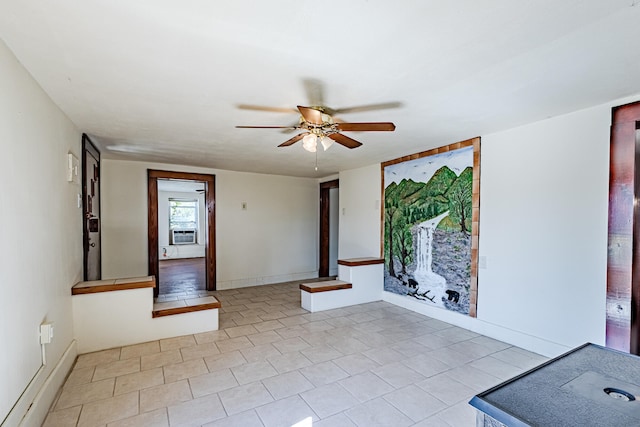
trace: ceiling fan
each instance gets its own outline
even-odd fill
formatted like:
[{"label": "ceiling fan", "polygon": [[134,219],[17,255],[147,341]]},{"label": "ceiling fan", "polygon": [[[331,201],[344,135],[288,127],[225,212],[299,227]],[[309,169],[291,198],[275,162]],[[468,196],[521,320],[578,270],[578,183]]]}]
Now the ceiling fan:
[{"label": "ceiling fan", "polygon": [[[305,149],[311,152],[316,152],[318,140],[326,151],[332,145],[334,141],[350,149],[360,147],[362,143],[341,133],[343,131],[395,131],[395,125],[390,122],[379,122],[349,123],[334,121],[332,115],[339,112],[354,111],[353,109],[346,109],[336,110],[322,106],[314,106],[310,107],[298,106],[297,108],[300,115],[299,124],[290,126],[236,126],[236,128],[259,128],[301,130],[304,131],[279,145],[279,147],[289,146],[301,140]],[[252,109],[263,109],[269,111],[274,111],[272,107],[240,106]],[[367,110],[372,108],[368,105]]]}]

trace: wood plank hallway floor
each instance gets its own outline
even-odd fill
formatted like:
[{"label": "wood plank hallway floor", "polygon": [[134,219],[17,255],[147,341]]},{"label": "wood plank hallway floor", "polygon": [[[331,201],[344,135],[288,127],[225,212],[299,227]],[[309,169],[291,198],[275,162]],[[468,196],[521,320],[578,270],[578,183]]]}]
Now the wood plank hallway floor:
[{"label": "wood plank hallway floor", "polygon": [[473,395],[543,362],[546,358],[510,345],[384,302],[376,302],[311,314],[300,308],[299,282],[211,292],[221,301],[220,330],[144,343],[80,355],[44,423],[44,427],[89,426],[198,426],[287,427],[308,420],[299,426],[325,427],[330,426],[410,426],[475,427],[475,412],[467,403]]},{"label": "wood plank hallway floor", "polygon": [[188,294],[194,294],[200,291],[206,291],[205,268],[205,258],[187,258],[185,259],[175,259],[161,260],[159,263],[159,295],[172,296],[183,293]]}]

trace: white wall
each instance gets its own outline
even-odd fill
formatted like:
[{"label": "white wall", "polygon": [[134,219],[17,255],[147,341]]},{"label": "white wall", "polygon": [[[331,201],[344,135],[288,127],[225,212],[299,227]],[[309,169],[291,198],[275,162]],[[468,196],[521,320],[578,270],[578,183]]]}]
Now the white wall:
[{"label": "white wall", "polygon": [[[28,416],[34,425],[40,425],[67,371],[55,369],[63,360],[66,351],[71,349],[70,361],[76,357],[74,353],[70,288],[82,277],[82,211],[77,206],[77,195],[81,190],[80,185],[66,181],[67,153],[81,157],[81,135],[70,120],[59,110],[20,64],[2,41],[0,41],[0,142],[3,151],[0,160],[0,207],[0,228],[3,242],[0,260],[0,282],[3,294],[0,300],[0,340],[4,347],[0,357],[0,422],[5,419],[14,404],[19,401],[3,425],[17,425],[32,402],[36,401]],[[46,348],[47,364],[41,369],[41,347],[39,343],[39,325],[44,322],[54,322],[54,339]],[[33,382],[24,395],[20,396],[33,377]]]},{"label": "white wall", "polygon": [[[205,257],[206,241],[206,207],[204,197],[204,193],[192,192],[178,192],[158,191],[158,235],[159,257],[160,260],[166,259],[181,258]],[[170,245],[169,228],[169,199],[198,199],[198,229],[196,238],[198,243],[197,245]],[[166,255],[163,250],[166,250]]]},{"label": "white wall", "polygon": [[[162,164],[103,159],[102,164],[102,233],[103,278],[131,277],[147,275],[147,168],[156,169],[214,174],[216,178],[216,225],[217,279],[218,289],[223,289],[315,277],[318,269],[318,182],[313,179],[266,175]],[[242,210],[242,202],[247,203],[247,210]]]},{"label": "white wall", "polygon": [[[481,181],[479,255],[487,259],[487,268],[479,270],[478,315],[476,319],[439,309],[433,309],[386,292],[386,300],[543,354],[551,356],[588,341],[604,345],[605,326],[609,142],[611,107],[640,99],[635,96],[502,132],[481,136]],[[350,215],[349,207],[341,219],[340,258],[379,254],[379,215],[374,215],[370,206],[380,197],[379,164],[371,167],[340,173],[341,207],[345,203],[362,206],[362,215]]]},{"label": "white wall", "polygon": [[340,185],[339,198],[340,202],[339,223],[339,259],[344,259],[360,257],[380,257],[380,230],[381,222],[380,201],[381,197],[380,164],[375,164],[366,167],[340,172]]}]

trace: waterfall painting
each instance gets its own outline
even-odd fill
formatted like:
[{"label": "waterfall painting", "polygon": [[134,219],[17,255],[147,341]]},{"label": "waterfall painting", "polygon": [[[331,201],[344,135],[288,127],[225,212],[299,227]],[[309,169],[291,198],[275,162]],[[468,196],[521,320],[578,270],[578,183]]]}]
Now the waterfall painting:
[{"label": "waterfall painting", "polygon": [[385,262],[384,290],[402,295],[425,304],[472,316],[476,316],[477,284],[477,255],[479,204],[479,137],[470,140],[382,163],[384,212],[382,216],[383,226],[383,251]]}]

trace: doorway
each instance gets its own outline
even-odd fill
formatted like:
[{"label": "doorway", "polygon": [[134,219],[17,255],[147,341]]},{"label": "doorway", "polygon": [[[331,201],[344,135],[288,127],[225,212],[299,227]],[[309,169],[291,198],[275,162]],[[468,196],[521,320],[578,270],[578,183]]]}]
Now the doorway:
[{"label": "doorway", "polygon": [[609,211],[606,313],[606,346],[618,350],[640,355],[640,208],[636,202],[640,197],[640,123],[640,101],[613,108],[610,147]]},{"label": "doorway", "polygon": [[87,135],[83,133],[82,138],[82,183],[83,217],[83,273],[84,281],[101,280],[101,237],[100,214],[100,153]]},{"label": "doorway", "polygon": [[215,238],[215,175],[153,170],[149,169],[148,174],[148,234],[149,274],[156,276],[156,287],[154,291],[154,297],[174,291],[181,283],[188,287],[196,286],[199,282],[205,290],[212,291],[216,289]]},{"label": "doorway", "polygon": [[320,204],[319,259],[319,277],[337,276],[338,272],[338,245],[339,197],[339,180],[326,181],[320,184]]}]

